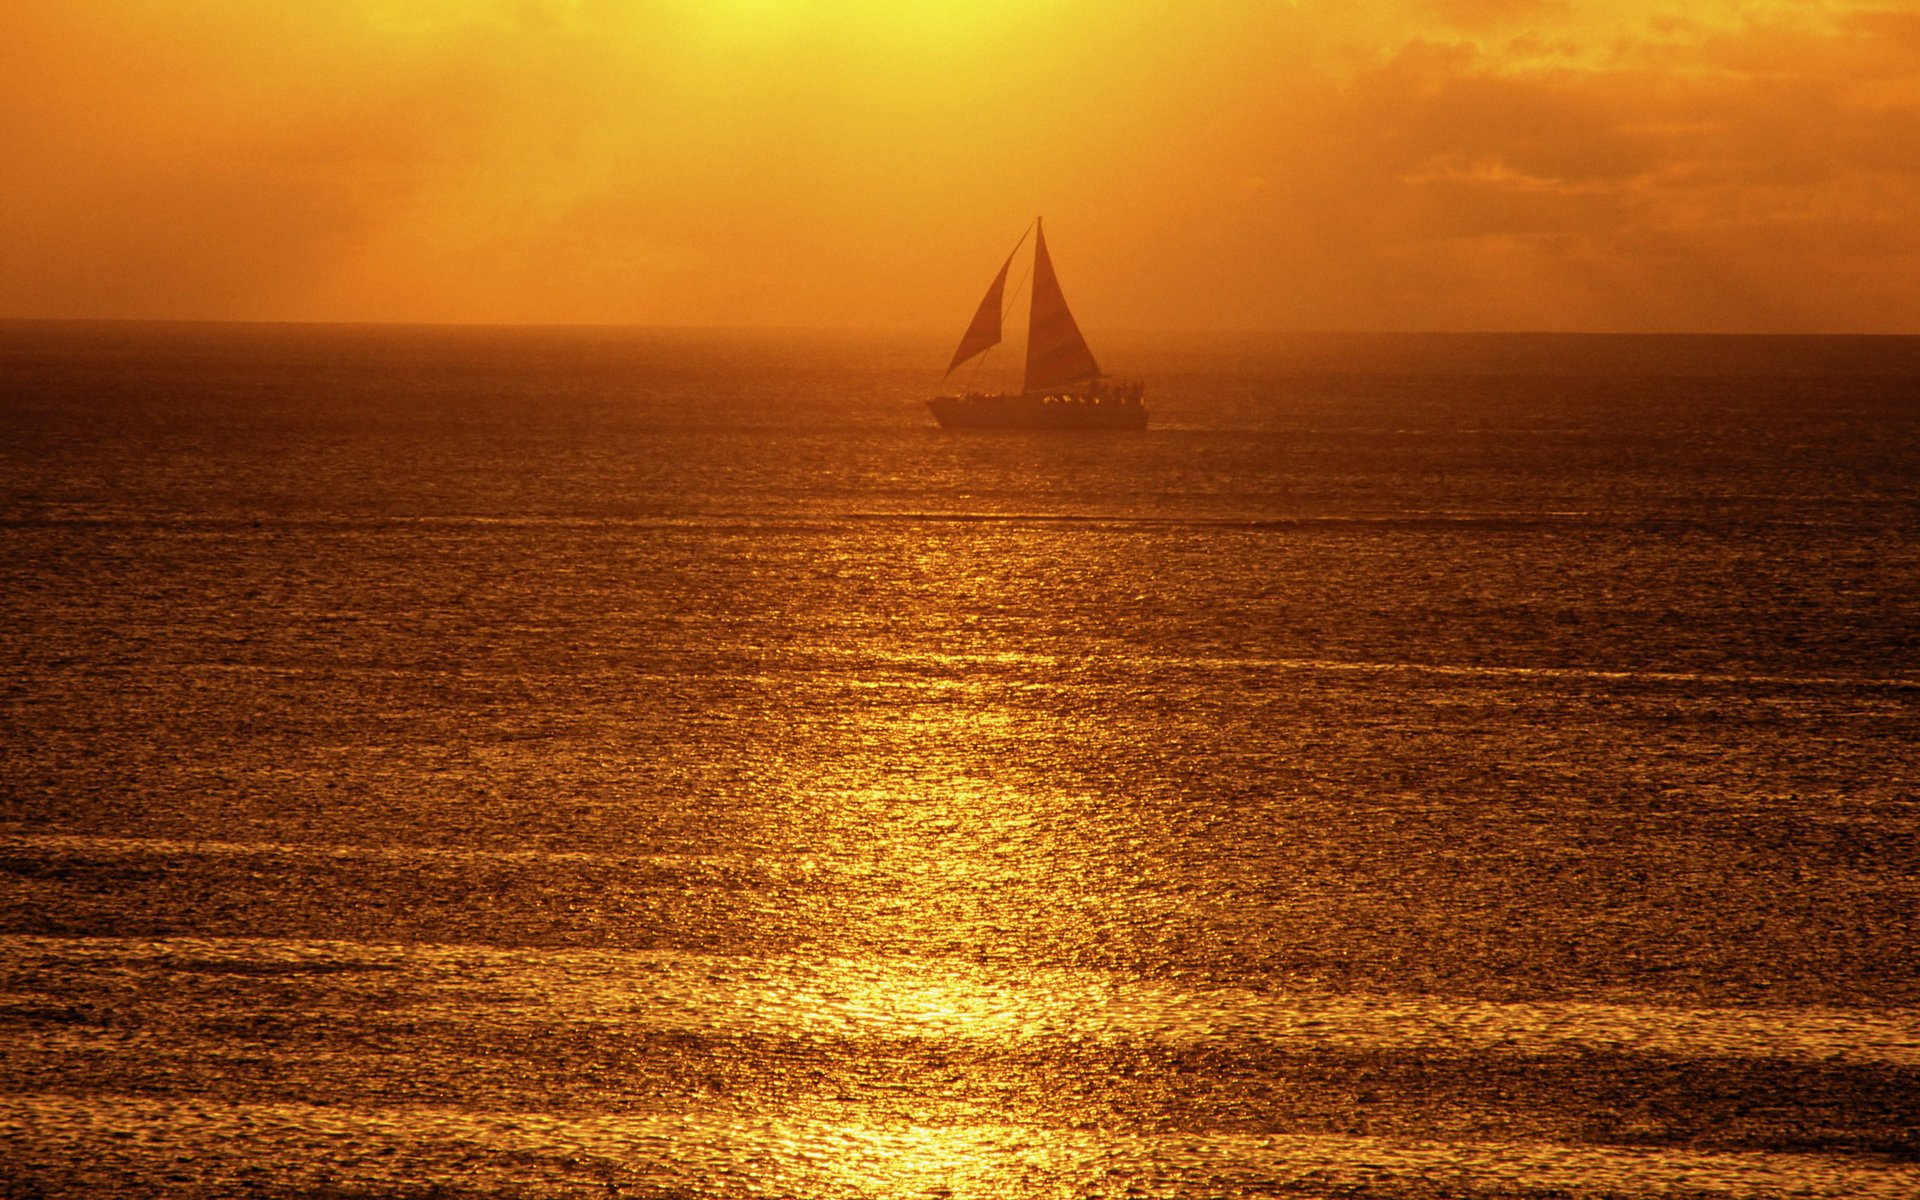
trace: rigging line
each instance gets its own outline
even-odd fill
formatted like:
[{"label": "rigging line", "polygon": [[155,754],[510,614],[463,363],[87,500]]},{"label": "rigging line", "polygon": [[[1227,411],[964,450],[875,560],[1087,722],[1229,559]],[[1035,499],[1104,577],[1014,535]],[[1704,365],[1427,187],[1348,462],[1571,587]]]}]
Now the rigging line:
[{"label": "rigging line", "polygon": [[974,358],[963,386],[963,392],[970,395],[974,389],[974,380],[982,364],[991,354],[993,347],[988,347],[986,351]]}]

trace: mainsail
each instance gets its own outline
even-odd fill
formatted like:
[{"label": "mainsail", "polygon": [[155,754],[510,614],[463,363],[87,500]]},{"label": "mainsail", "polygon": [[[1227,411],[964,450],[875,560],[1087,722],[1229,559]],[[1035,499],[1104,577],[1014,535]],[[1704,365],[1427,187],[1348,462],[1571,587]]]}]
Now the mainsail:
[{"label": "mainsail", "polygon": [[[1036,220],[1036,244],[1032,289],[1031,314],[1023,391],[1030,394],[1064,385],[1098,379],[1102,373],[1067,305],[1048,254],[1043,231]],[[995,298],[1006,271],[1005,266],[990,296]],[[993,336],[998,339],[997,308]]]},{"label": "mainsail", "polygon": [[1003,293],[1010,266],[1025,239],[1024,233],[994,279],[963,336],[947,371],[949,376],[960,364],[1001,342]]}]

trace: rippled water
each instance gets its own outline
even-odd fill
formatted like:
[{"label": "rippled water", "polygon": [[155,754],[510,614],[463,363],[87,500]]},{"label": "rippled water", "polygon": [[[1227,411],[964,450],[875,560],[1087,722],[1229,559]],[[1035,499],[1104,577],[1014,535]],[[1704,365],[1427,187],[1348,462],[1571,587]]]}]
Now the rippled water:
[{"label": "rippled water", "polygon": [[916,337],[0,324],[0,1174],[6,1194],[219,1196],[1904,1195],[1920,1194],[1920,341],[1905,339],[1119,338],[1112,353],[1152,381],[1155,427],[1143,435],[948,434],[918,404],[941,347]]}]

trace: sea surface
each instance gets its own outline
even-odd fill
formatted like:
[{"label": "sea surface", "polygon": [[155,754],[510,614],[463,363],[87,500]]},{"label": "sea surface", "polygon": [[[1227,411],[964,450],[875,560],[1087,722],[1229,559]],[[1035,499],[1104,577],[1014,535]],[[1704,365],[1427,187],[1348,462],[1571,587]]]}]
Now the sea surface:
[{"label": "sea surface", "polygon": [[922,405],[950,348],[943,335],[27,323],[0,323],[0,1196],[310,1197],[1908,1197],[1920,1195],[1920,338],[1096,336],[1104,362],[1146,380],[1155,424],[1145,434],[940,431]]}]

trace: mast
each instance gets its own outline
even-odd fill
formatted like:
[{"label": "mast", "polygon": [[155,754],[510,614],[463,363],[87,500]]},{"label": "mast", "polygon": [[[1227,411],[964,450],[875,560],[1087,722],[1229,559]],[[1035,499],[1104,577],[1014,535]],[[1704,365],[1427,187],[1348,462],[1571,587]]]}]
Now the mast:
[{"label": "mast", "polygon": [[[1090,381],[1103,375],[1068,306],[1053,267],[1038,217],[1035,223],[1036,242],[1028,342],[1023,390],[1029,394],[1065,385]],[[1004,265],[995,287],[1003,283],[1006,270]],[[995,315],[995,341],[998,337],[998,319]]]}]

